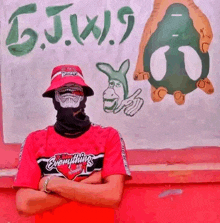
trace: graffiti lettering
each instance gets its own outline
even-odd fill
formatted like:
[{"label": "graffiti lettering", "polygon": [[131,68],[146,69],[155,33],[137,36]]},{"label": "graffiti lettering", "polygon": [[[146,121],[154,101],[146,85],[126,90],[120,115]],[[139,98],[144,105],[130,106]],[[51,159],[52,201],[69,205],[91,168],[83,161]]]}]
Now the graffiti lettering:
[{"label": "graffiti lettering", "polygon": [[[120,42],[120,44],[126,40],[124,39],[127,39],[131,32],[133,28],[134,24],[134,16],[130,15],[128,17],[128,23],[126,31]],[[129,7],[125,7],[121,8],[118,12],[118,18],[121,23],[126,24],[126,22],[124,18],[124,15],[127,14],[133,14],[133,10]]]},{"label": "graffiti lettering", "polygon": [[26,29],[22,32],[21,37],[21,39],[24,35],[28,35],[30,38],[25,42],[21,44],[14,44],[12,43],[17,43],[19,39],[18,23],[18,19],[17,16],[19,16],[21,14],[25,14],[34,13],[37,11],[37,7],[36,4],[28,4],[30,5],[23,6],[18,8],[12,15],[9,20],[9,25],[13,19],[13,21],[12,26],[7,37],[6,41],[6,45],[11,45],[7,47],[9,48],[8,49],[11,54],[15,56],[22,56],[32,51],[37,41],[38,37],[38,35],[33,29],[29,28]]},{"label": "graffiti lettering", "polygon": [[96,17],[88,22],[88,24],[83,31],[80,36],[83,40],[85,40],[93,29],[94,26],[97,20],[98,16],[96,16]]},{"label": "graffiti lettering", "polygon": [[[22,33],[20,37],[21,38],[25,35],[29,36],[28,40],[22,43],[18,43],[19,39],[19,21],[18,16],[22,14],[28,14],[37,12],[37,7],[36,3],[34,3],[19,7],[16,11],[12,13],[12,14],[9,20],[9,25],[12,21],[12,25],[7,36],[6,40],[6,44],[10,53],[14,56],[23,56],[29,53],[33,50],[36,45],[38,38],[39,34],[34,30],[30,28],[25,29]],[[84,45],[84,42],[91,33],[97,41],[99,46],[103,43],[109,33],[111,25],[111,12],[107,9],[104,13],[104,18],[103,27],[101,28],[96,24],[99,17],[99,14],[91,18],[87,15],[86,16],[87,23],[83,30],[79,30],[79,22],[76,14],[70,14],[69,20],[72,33],[72,36],[76,41],[79,45]],[[49,43],[54,44],[58,43],[62,38],[63,34],[63,30],[61,17],[60,13],[64,10],[72,6],[74,4],[69,4],[65,5],[57,6],[52,6],[46,7],[46,14],[48,18],[53,17],[53,35],[44,28],[44,34],[46,39]],[[130,7],[126,6],[119,9],[117,14],[117,18],[121,24],[126,25],[126,29],[119,43],[120,45],[128,38],[131,33],[133,29],[135,20],[133,15],[134,13]],[[66,47],[72,44],[70,40],[65,40]],[[46,46],[44,42],[40,46],[41,50],[45,50]],[[110,46],[115,44],[115,40],[110,40],[109,42]],[[128,15],[127,22],[125,18],[126,15]]]},{"label": "graffiti lettering", "polygon": [[73,5],[71,4],[62,6],[47,7],[46,9],[46,13],[48,17],[55,15],[54,18],[54,36],[51,36],[45,29],[44,33],[45,32],[46,39],[49,40],[47,41],[53,44],[57,43],[61,38],[62,36],[62,24],[60,15],[56,15],[65,9]]},{"label": "graffiti lettering", "polygon": [[[99,38],[101,34],[101,29],[97,26],[95,24],[92,31],[95,38],[98,39]],[[91,20],[88,16],[86,17],[88,22],[92,21]]]}]

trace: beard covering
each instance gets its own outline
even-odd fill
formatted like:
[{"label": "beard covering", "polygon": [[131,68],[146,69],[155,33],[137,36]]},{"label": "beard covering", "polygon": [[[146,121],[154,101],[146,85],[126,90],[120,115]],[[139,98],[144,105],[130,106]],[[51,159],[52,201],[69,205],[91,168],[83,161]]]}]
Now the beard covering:
[{"label": "beard covering", "polygon": [[84,110],[86,106],[85,103],[88,97],[84,96],[84,98],[80,103],[79,107],[75,108],[65,108],[61,107],[59,102],[57,102],[55,98],[53,98],[53,102],[54,106],[57,111],[57,120],[54,126],[55,131],[59,134],[66,137],[71,138],[75,138],[80,136],[90,129],[91,123],[89,117],[85,114]]}]

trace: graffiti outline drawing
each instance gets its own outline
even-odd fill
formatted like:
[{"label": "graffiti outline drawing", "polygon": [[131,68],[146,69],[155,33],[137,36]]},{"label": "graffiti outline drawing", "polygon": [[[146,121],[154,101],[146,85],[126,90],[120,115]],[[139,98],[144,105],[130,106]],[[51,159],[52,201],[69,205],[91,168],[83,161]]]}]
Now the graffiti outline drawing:
[{"label": "graffiti outline drawing", "polygon": [[107,113],[111,113],[115,114],[123,110],[126,115],[132,117],[141,109],[144,103],[144,101],[142,98],[138,97],[142,91],[142,89],[138,89],[130,96],[128,96],[128,85],[126,75],[128,71],[130,66],[130,62],[127,58],[121,65],[119,69],[120,70],[114,70],[112,66],[110,64],[106,63],[97,63],[96,66],[98,70],[104,73],[108,76],[108,88],[104,90],[103,95],[103,110]]}]

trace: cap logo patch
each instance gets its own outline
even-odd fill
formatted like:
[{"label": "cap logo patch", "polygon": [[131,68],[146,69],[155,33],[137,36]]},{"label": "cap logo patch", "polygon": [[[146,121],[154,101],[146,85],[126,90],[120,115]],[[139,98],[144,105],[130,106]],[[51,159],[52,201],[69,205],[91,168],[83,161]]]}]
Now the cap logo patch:
[{"label": "cap logo patch", "polygon": [[53,75],[51,79],[52,80],[56,77],[61,74],[62,78],[66,76],[78,76],[83,79],[84,79],[83,76],[84,75],[82,75],[73,67],[62,67],[60,71]]},{"label": "cap logo patch", "polygon": [[67,76],[78,76],[79,74],[74,67],[63,67],[61,70],[62,77]]},{"label": "cap logo patch", "polygon": [[79,73],[75,71],[76,72],[64,72],[66,71],[62,72],[61,71],[62,77],[67,76],[78,76],[79,74]]}]

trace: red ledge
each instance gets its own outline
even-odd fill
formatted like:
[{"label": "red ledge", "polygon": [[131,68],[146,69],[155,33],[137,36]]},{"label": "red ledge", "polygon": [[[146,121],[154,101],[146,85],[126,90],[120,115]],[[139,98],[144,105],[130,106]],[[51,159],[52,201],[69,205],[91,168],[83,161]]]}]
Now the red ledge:
[{"label": "red ledge", "polygon": [[177,150],[169,149],[162,149],[158,150],[142,149],[128,150],[128,160],[130,165],[156,164],[183,164],[204,163],[220,163],[220,147],[216,147],[212,146],[213,147],[191,147],[183,149],[175,149]]},{"label": "red ledge", "polygon": [[[132,172],[132,180],[130,180],[126,181],[126,185],[129,186],[135,186],[163,184],[177,184],[183,183],[181,184],[196,183],[219,183],[220,181],[220,170],[186,170],[182,171],[150,171],[146,172],[142,171],[136,171]],[[0,188],[12,188],[14,177],[12,176],[3,176],[5,177],[0,177]]]},{"label": "red ledge", "polygon": [[[220,163],[220,147],[193,147],[191,148],[174,150],[170,149],[153,150],[143,149],[132,150],[128,150],[128,161],[130,165],[136,165],[159,164],[182,164],[205,163]],[[20,144],[6,144],[2,143],[0,136],[0,169],[12,169],[17,167],[18,163],[18,159],[20,148]]]},{"label": "red ledge", "polygon": [[126,182],[127,185],[143,185],[162,184],[166,184],[187,183],[216,183],[220,182],[220,170],[186,170],[182,171],[163,171],[153,172],[155,171],[147,172],[132,172],[132,180]]},{"label": "red ledge", "polygon": [[13,183],[14,179],[14,177],[12,176],[7,176],[3,177],[0,177],[0,188],[12,188]]}]

